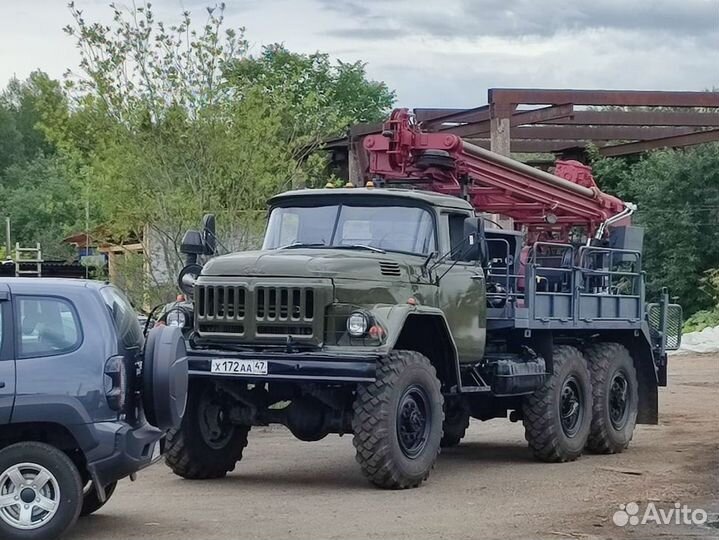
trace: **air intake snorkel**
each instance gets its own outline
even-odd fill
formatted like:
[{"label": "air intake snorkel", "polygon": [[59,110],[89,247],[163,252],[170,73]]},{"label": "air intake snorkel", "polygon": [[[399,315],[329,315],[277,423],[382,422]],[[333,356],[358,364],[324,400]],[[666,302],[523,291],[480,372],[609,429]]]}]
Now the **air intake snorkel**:
[{"label": "air intake snorkel", "polygon": [[[603,236],[607,226],[611,225],[623,219],[631,216],[637,209],[637,205],[633,203],[625,202],[625,209],[601,223],[596,232],[594,238],[596,240],[600,240]],[[588,238],[587,245],[591,245],[591,239]]]}]

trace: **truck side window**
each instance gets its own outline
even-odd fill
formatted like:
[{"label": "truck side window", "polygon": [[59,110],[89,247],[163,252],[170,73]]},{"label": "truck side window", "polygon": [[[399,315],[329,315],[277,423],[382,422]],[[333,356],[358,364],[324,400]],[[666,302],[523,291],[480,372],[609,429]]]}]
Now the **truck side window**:
[{"label": "truck side window", "polygon": [[458,213],[450,213],[448,216],[448,220],[450,240],[450,249],[453,251],[452,260],[462,259],[462,251],[460,248],[465,240],[464,235],[464,220],[468,217],[466,214]]},{"label": "truck side window", "polygon": [[82,339],[81,328],[75,310],[68,301],[53,297],[17,297],[19,325],[18,323],[19,341],[19,357],[35,357],[57,355],[71,352],[78,347]]}]

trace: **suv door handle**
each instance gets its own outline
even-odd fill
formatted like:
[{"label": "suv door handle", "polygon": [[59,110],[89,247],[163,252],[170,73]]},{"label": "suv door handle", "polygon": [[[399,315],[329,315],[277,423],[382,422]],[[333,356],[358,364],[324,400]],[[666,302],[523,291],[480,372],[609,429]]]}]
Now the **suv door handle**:
[{"label": "suv door handle", "polygon": [[0,381],[0,389],[5,388],[6,384],[4,381]]},{"label": "suv door handle", "polygon": [[485,276],[482,274],[475,274],[471,276],[471,279],[478,280],[483,280]]}]

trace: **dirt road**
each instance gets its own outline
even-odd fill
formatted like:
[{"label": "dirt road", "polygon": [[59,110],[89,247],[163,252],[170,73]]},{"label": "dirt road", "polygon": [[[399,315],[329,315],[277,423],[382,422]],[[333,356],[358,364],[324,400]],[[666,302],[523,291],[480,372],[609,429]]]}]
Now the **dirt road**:
[{"label": "dirt road", "polygon": [[[124,480],[112,501],[96,515],[82,520],[69,538],[73,540],[142,538],[188,540],[279,538],[308,539],[403,538],[544,538],[558,540],[565,538],[719,538],[719,355],[671,357],[670,386],[660,391],[661,425],[639,427],[627,453],[609,456],[584,455],[578,462],[557,465],[534,462],[526,446],[521,425],[499,420],[472,423],[468,436],[458,448],[443,452],[429,481],[419,489],[396,492],[379,491],[366,483],[355,462],[351,438],[331,436],[318,443],[300,443],[284,431],[252,432],[245,458],[232,475],[222,481],[192,482],[174,477],[164,465],[157,465],[142,474],[134,485]],[[621,503],[638,502],[641,515],[649,502],[668,510],[677,502],[706,510],[714,526],[644,525],[617,527],[611,519]]]}]

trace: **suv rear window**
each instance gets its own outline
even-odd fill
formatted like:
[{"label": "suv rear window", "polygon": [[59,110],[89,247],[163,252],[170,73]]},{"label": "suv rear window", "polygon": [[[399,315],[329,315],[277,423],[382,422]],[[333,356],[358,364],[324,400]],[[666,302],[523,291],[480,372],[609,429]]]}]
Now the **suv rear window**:
[{"label": "suv rear window", "polygon": [[108,286],[101,289],[101,294],[112,316],[116,329],[123,344],[126,348],[139,347],[142,345],[143,337],[136,312],[127,298],[120,290],[113,286]]},{"label": "suv rear window", "polygon": [[57,355],[71,352],[79,346],[82,340],[81,328],[75,310],[69,302],[63,299],[54,297],[41,297],[19,296],[17,300],[19,308],[19,328],[20,332],[19,349],[20,357],[35,357]]}]

